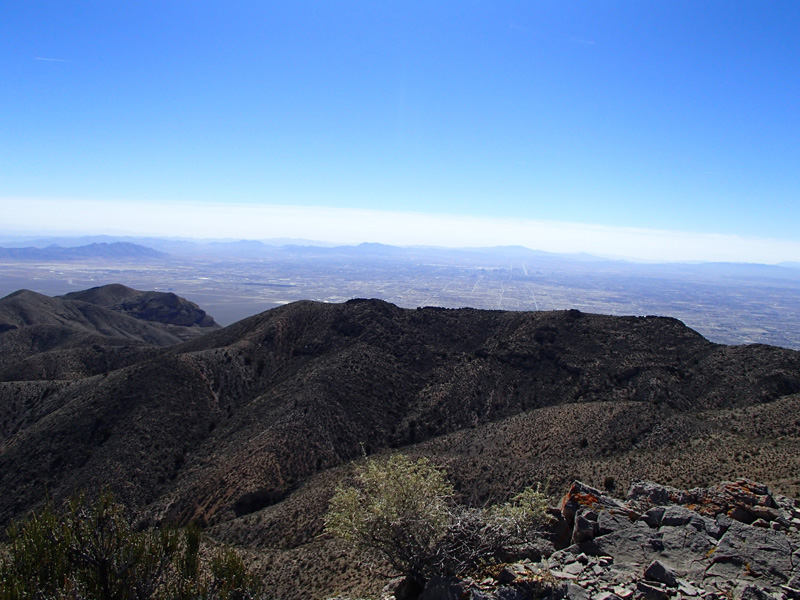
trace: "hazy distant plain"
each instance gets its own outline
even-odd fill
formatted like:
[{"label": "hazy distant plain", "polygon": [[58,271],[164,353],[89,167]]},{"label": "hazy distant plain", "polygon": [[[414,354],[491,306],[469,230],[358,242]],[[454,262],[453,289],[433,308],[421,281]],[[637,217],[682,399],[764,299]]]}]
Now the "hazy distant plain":
[{"label": "hazy distant plain", "polygon": [[380,298],[404,307],[431,306],[515,310],[561,310],[575,308],[583,311],[619,315],[664,315],[678,318],[713,341],[728,344],[764,343],[800,349],[800,269],[730,264],[674,265],[647,265],[541,253],[515,248],[463,251],[436,249],[404,249],[382,246],[333,248],[313,247],[272,247],[242,248],[224,246],[172,253],[169,258],[145,262],[58,262],[49,264],[10,262],[0,263],[0,296],[25,288],[52,296],[114,282],[145,290],[170,290],[195,302],[224,325],[292,301],[307,299],[339,303],[355,297]]}]

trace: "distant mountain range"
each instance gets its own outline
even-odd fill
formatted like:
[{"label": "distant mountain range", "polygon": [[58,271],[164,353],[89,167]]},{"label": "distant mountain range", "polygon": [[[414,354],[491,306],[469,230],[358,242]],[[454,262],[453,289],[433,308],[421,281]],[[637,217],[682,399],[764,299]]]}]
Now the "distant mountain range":
[{"label": "distant mountain range", "polygon": [[745,475],[797,496],[800,460],[800,394],[800,352],[762,345],[730,347],[711,343],[675,319],[660,317],[614,317],[569,311],[511,312],[465,309],[403,309],[380,300],[354,300],[336,305],[301,300],[219,329],[198,307],[167,294],[105,286],[57,298],[21,291],[0,300],[0,522],[6,523],[41,502],[45,489],[57,502],[79,489],[108,485],[149,523],[202,523],[213,538],[244,547],[263,559],[264,572],[277,598],[323,597],[365,576],[330,538],[320,537],[326,504],[336,485],[348,476],[347,464],[363,455],[398,451],[431,458],[445,466],[461,498],[479,503],[501,498],[534,482],[550,480],[558,490],[574,478],[599,486],[609,477],[623,490],[636,477],[687,487]]},{"label": "distant mountain range", "polygon": [[171,255],[187,257],[248,258],[262,258],[276,255],[302,255],[330,257],[352,257],[368,259],[405,260],[438,260],[457,261],[477,257],[558,262],[568,265],[587,264],[606,264],[628,271],[649,271],[655,275],[673,274],[677,272],[702,276],[704,272],[733,277],[761,277],[800,280],[800,262],[785,262],[778,265],[720,262],[674,263],[644,263],[600,257],[584,253],[576,254],[562,254],[536,250],[521,246],[450,248],[430,246],[396,246],[368,242],[352,245],[337,245],[319,241],[282,238],[262,240],[207,240],[98,236],[85,236],[76,238],[60,237],[0,241],[0,260],[43,261],[105,259],[109,260],[164,259]]},{"label": "distant mountain range", "polygon": [[109,243],[101,242],[82,246],[66,247],[52,245],[42,248],[32,246],[19,248],[11,247],[0,247],[0,260],[35,261],[73,261],[98,259],[115,260],[150,259],[158,259],[167,257],[167,254],[147,247],[127,242],[115,242]]}]

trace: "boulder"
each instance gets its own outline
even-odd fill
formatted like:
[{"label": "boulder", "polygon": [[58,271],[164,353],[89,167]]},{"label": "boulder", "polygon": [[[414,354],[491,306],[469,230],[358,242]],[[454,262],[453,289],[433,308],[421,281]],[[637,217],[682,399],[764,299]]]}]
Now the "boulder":
[{"label": "boulder", "polygon": [[644,575],[646,579],[659,582],[669,587],[674,588],[678,587],[677,576],[674,570],[658,560],[653,560],[644,571]]}]

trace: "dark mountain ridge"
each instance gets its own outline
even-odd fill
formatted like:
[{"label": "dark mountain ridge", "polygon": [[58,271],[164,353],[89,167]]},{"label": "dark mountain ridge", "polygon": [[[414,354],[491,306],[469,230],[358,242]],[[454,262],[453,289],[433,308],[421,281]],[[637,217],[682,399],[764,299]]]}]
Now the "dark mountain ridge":
[{"label": "dark mountain ridge", "polygon": [[[27,290],[20,290],[0,299],[0,375],[4,379],[59,379],[85,376],[122,366],[115,358],[133,356],[132,349],[166,346],[179,343],[218,328],[214,320],[195,304],[171,293],[142,292],[119,285],[109,285],[57,297],[50,297]],[[96,360],[98,353],[102,355],[102,360]]]}]

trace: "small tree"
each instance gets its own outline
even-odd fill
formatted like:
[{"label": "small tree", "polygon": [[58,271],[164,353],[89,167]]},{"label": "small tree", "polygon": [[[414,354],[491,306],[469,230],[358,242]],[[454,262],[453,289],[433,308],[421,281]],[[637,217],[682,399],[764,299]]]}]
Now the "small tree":
[{"label": "small tree", "polygon": [[356,474],[356,485],[351,487],[339,487],[331,500],[326,520],[326,531],[353,544],[358,548],[379,555],[399,572],[421,581],[430,576],[432,558],[437,554],[437,544],[445,534],[451,522],[451,502],[453,491],[443,472],[423,458],[415,461],[403,455],[395,455],[383,461],[368,459]]}]

